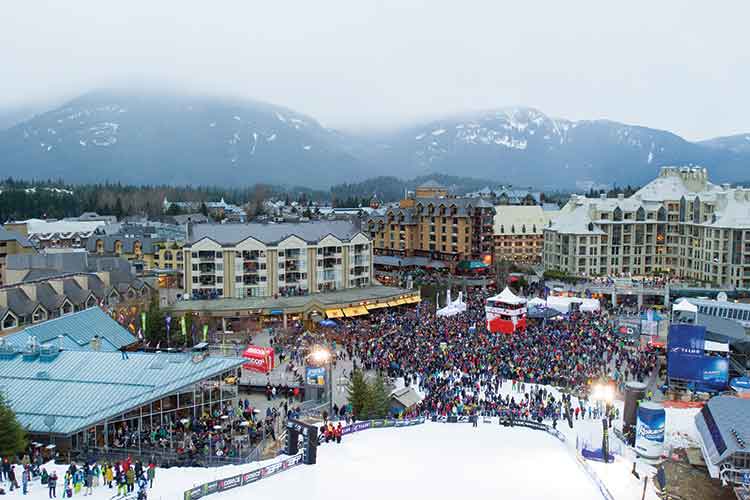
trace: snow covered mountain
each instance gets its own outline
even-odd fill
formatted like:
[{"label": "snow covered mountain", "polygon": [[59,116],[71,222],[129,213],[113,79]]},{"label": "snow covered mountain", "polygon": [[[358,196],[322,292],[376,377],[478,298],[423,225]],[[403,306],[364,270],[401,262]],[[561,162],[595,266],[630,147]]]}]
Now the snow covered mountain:
[{"label": "snow covered mountain", "polygon": [[134,183],[208,184],[213,185],[249,184],[260,181],[284,184],[297,182],[316,187],[323,187],[339,181],[343,171],[357,179],[365,177],[366,170],[361,163],[339,147],[340,134],[326,129],[313,119],[284,108],[254,101],[146,93],[92,92],[52,110],[0,132],[0,171],[5,175],[66,179],[73,182],[110,181]]},{"label": "snow covered mountain", "polygon": [[321,187],[383,175],[411,178],[430,173],[444,173],[544,188],[584,188],[599,184],[640,184],[654,177],[661,165],[700,164],[710,168],[713,181],[744,180],[750,161],[750,149],[709,142],[691,143],[670,132],[601,120],[574,121],[552,118],[533,108],[512,108],[446,117],[383,133],[354,135],[325,128],[314,119],[281,107],[255,101],[153,93],[93,92],[0,132],[0,175],[41,178],[63,178],[72,182],[111,181],[138,183],[245,185],[260,182]]},{"label": "snow covered mountain", "polygon": [[508,108],[494,111],[457,116],[425,123],[379,137],[368,159],[380,163],[398,164],[412,175],[436,172],[503,180],[545,188],[564,187],[585,187],[589,184],[639,184],[653,177],[661,165],[678,164],[702,164],[711,168],[713,178],[738,179],[737,172],[750,165],[750,156],[731,151],[721,151],[689,142],[669,132],[603,120],[574,121],[552,118],[533,108]]},{"label": "snow covered mountain", "polygon": [[738,134],[729,136],[719,137],[699,142],[701,144],[710,147],[732,151],[738,153],[750,153],[750,133],[746,133],[742,134]]}]

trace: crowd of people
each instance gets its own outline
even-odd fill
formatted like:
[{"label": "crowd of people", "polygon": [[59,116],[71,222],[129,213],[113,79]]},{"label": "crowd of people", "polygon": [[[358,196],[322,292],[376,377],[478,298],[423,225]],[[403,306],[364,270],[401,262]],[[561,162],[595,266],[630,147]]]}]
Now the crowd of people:
[{"label": "crowd of people", "polygon": [[[18,489],[25,495],[29,493],[34,483],[38,482],[39,486],[48,490],[48,498],[58,498],[58,491],[61,498],[71,498],[75,496],[91,496],[95,488],[106,487],[117,492],[111,497],[131,495],[140,500],[146,500],[148,489],[153,488],[156,472],[155,462],[144,464],[137,460],[133,462],[130,458],[116,462],[103,462],[91,461],[78,465],[72,462],[59,476],[57,470],[48,471],[39,459],[31,460],[25,455],[19,460],[18,467],[11,458],[5,457],[0,468],[0,483],[8,485],[8,493]],[[0,486],[0,495],[6,494],[5,486]]]},{"label": "crowd of people", "polygon": [[[564,321],[531,323],[525,332],[508,335],[489,332],[485,326],[484,300],[493,292],[477,290],[469,293],[466,312],[447,318],[437,317],[429,305],[424,303],[411,309],[385,311],[363,319],[353,318],[325,330],[325,337],[337,355],[352,361],[354,366],[394,378],[403,377],[406,384],[416,386],[425,396],[410,414],[437,415],[491,415],[512,414],[519,418],[554,420],[568,416],[601,414],[604,410],[595,402],[588,403],[591,384],[600,383],[623,383],[627,380],[647,381],[657,364],[655,350],[641,348],[617,334],[607,313],[569,313]],[[575,408],[550,392],[534,389],[537,385],[556,386],[565,393],[577,396],[579,401]],[[501,391],[502,383],[512,381],[523,389],[513,396]]]}]

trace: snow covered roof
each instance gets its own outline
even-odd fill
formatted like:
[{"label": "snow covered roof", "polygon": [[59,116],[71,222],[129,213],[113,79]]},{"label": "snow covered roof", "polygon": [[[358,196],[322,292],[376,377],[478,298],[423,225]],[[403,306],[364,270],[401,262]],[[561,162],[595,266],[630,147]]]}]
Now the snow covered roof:
[{"label": "snow covered roof", "polygon": [[27,219],[29,220],[14,222],[14,224],[26,223],[28,235],[40,234],[63,233],[92,233],[98,228],[107,224],[102,220],[92,221],[47,220],[37,219]]},{"label": "snow covered roof", "polygon": [[495,206],[494,227],[494,234],[542,234],[542,232],[550,220],[549,213],[545,212],[541,206],[535,205],[528,206],[518,205],[500,205]]}]

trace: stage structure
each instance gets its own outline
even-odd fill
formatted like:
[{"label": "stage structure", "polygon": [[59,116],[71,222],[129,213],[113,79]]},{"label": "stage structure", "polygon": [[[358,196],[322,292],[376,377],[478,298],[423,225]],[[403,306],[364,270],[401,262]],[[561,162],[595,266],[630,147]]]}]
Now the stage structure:
[{"label": "stage structure", "polygon": [[527,326],[527,314],[526,299],[515,295],[507,286],[501,293],[487,299],[485,308],[487,328],[490,332],[497,333],[511,334],[517,331],[524,332]]}]

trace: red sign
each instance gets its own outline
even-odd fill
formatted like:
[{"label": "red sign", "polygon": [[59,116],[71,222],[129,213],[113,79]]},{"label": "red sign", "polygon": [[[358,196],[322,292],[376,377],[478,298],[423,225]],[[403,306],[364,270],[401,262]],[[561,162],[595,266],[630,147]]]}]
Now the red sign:
[{"label": "red sign", "polygon": [[243,369],[264,373],[270,372],[275,366],[275,353],[273,348],[254,346],[251,345],[246,348],[242,355],[242,356],[248,360],[243,364]]}]

